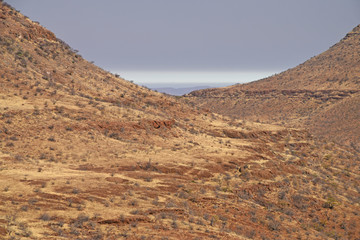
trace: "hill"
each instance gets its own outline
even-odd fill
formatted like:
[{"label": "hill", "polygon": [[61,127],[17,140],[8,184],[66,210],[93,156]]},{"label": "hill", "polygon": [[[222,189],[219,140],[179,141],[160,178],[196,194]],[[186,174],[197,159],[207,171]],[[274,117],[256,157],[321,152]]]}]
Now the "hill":
[{"label": "hill", "polygon": [[339,42],[323,53],[314,57],[294,68],[268,78],[245,84],[236,85],[224,88],[200,90],[190,93],[187,97],[198,105],[219,113],[238,118],[295,127],[305,128],[319,136],[333,140],[343,144],[351,145],[360,150],[360,125],[358,121],[360,114],[358,110],[360,104],[359,100],[360,96],[360,24],[350,32]]},{"label": "hill", "polygon": [[239,89],[248,90],[266,90],[270,89],[285,90],[308,90],[312,91],[317,90],[333,90],[331,89],[341,90],[360,89],[360,78],[359,74],[360,68],[360,25],[358,25],[336,44],[324,52],[289,70],[265,79],[237,86]]},{"label": "hill", "polygon": [[319,239],[340,238],[356,239],[360,237],[359,195],[360,171],[358,167],[359,157],[352,149],[321,141],[304,130],[237,120],[200,110],[187,101],[148,90],[107,72],[88,62],[52,33],[1,2],[0,9],[0,203],[0,238],[5,239],[208,239],[268,239],[315,238]]}]

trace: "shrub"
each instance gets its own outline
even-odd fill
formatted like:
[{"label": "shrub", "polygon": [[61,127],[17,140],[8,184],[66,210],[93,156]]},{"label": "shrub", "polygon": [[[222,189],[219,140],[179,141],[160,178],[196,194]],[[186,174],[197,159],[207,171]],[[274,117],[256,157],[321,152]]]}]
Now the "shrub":
[{"label": "shrub", "polygon": [[129,205],[134,206],[138,206],[138,202],[135,200],[131,200],[133,201],[130,201]]},{"label": "shrub", "polygon": [[51,219],[51,217],[46,213],[45,213],[41,215],[39,219],[43,221],[50,221]]},{"label": "shrub", "polygon": [[82,213],[83,214],[78,215],[78,217],[77,217],[72,225],[73,227],[78,228],[82,228],[84,223],[85,222],[89,221],[89,217],[86,215]]},{"label": "shrub", "polygon": [[137,210],[132,210],[130,213],[130,214],[135,215],[139,214],[139,210],[135,209]]},{"label": "shrub", "polygon": [[274,231],[275,231],[279,230],[280,224],[281,226],[280,222],[276,221],[277,220],[273,220],[269,222],[268,225],[269,230]]},{"label": "shrub", "polygon": [[330,196],[326,199],[328,200],[323,204],[324,209],[325,208],[333,209],[338,203],[334,197]]},{"label": "shrub", "polygon": [[52,137],[54,136],[50,137],[49,136],[48,141],[55,142],[56,141],[54,137]]},{"label": "shrub", "polygon": [[8,147],[13,147],[15,145],[11,142],[8,142],[8,144],[7,142],[5,146]]},{"label": "shrub", "polygon": [[297,195],[292,196],[292,199],[295,207],[299,209],[305,210],[308,206],[306,203],[306,201],[307,199],[301,195],[299,194],[295,194]]},{"label": "shrub", "polygon": [[172,224],[171,225],[173,229],[177,229],[178,227],[178,225],[176,221],[177,220],[173,220]]},{"label": "shrub", "polygon": [[28,206],[27,205],[23,205],[23,207],[22,205],[20,209],[23,211],[28,211]]},{"label": "shrub", "polygon": [[78,194],[80,192],[79,189],[75,188],[72,190],[73,195],[74,194]]}]

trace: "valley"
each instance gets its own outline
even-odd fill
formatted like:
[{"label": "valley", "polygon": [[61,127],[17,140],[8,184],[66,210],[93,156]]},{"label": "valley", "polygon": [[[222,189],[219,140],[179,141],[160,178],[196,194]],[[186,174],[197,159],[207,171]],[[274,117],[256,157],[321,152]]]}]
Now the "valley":
[{"label": "valley", "polygon": [[[0,203],[0,239],[276,239],[356,239],[360,237],[359,222],[360,171],[359,166],[360,156],[354,147],[325,139],[305,129],[293,119],[304,117],[303,112],[317,117],[338,116],[338,111],[347,108],[331,108],[334,104],[357,103],[358,92],[352,83],[350,89],[340,88],[336,90],[283,89],[254,91],[228,88],[231,98],[218,94],[216,90],[204,90],[185,97],[170,96],[142,87],[104,70],[89,62],[51,32],[4,3],[0,2]],[[281,109],[265,109],[266,103],[275,100],[274,95],[293,100],[298,109],[276,115],[266,122],[268,115]],[[245,105],[241,99],[236,105],[239,109],[250,108],[257,114],[232,115],[231,111],[221,112],[219,106],[231,106],[233,100],[242,98],[249,102]],[[273,122],[287,121],[291,124],[273,124]],[[306,99],[306,107],[298,103]],[[263,101],[265,105],[260,105],[256,99]]]}]

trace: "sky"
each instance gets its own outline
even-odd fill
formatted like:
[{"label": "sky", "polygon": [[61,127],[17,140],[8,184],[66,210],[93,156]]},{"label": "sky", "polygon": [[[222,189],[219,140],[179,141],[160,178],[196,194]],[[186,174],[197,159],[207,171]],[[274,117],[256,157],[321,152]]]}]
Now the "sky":
[{"label": "sky", "polygon": [[22,13],[55,33],[57,37],[68,43],[72,48],[77,49],[84,58],[109,71],[119,74],[123,77],[141,84],[171,83],[184,84],[207,83],[224,84],[256,80],[293,67],[326,50],[341,39],[353,28],[360,23],[360,0],[354,0],[222,0],[101,0],[63,0],[59,1],[39,0],[4,0]]}]

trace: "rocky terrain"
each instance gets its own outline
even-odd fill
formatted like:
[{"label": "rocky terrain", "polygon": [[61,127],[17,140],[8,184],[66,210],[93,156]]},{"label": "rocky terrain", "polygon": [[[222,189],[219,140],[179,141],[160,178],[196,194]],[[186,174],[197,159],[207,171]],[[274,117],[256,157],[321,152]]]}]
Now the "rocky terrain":
[{"label": "rocky terrain", "polygon": [[245,84],[240,84],[224,88],[200,90],[187,95],[188,99],[200,106],[215,112],[236,118],[307,129],[316,135],[343,144],[354,147],[360,152],[360,108],[360,25],[358,25],[339,42],[323,53],[314,57],[294,68],[268,78]]},{"label": "rocky terrain", "polygon": [[[197,108],[190,100],[167,96],[136,85],[101,69],[87,61],[52,33],[1,2],[0,13],[0,203],[0,239],[266,239],[356,239],[360,238],[359,221],[360,174],[358,153],[352,148],[321,140],[304,130],[231,118]],[[337,115],[336,109],[328,109],[330,114]],[[294,91],[295,95],[308,94]],[[339,90],[338,97],[345,92]]]}]

